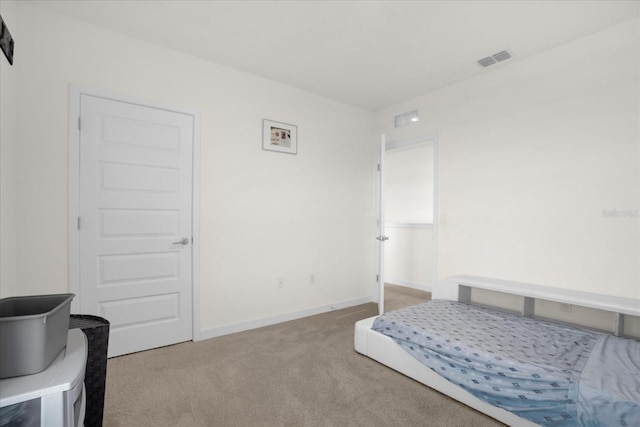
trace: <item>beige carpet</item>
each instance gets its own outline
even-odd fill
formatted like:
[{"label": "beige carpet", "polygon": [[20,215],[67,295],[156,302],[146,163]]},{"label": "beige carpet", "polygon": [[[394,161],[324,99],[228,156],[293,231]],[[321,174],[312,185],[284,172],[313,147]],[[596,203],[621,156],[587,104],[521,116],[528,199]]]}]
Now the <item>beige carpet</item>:
[{"label": "beige carpet", "polygon": [[[353,328],[355,321],[377,315],[377,305],[371,303],[254,330],[198,342],[189,342],[111,359],[108,363],[104,426],[360,426],[497,426],[501,424],[354,351],[353,346]],[[389,309],[425,300],[430,295],[402,287],[388,286],[385,302]]]}]

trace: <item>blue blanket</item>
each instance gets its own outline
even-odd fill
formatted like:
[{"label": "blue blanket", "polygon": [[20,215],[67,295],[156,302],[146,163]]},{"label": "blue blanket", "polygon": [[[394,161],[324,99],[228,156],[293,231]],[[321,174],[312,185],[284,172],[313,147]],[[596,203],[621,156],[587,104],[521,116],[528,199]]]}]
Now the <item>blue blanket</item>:
[{"label": "blue blanket", "polygon": [[[629,340],[567,326],[446,300],[436,300],[381,315],[374,323],[373,329],[391,337],[408,352],[434,371],[486,402],[512,412],[535,423],[546,426],[640,426],[640,341]],[[624,392],[609,383],[602,385],[603,372],[613,372],[619,364],[621,376],[627,380]],[[596,362],[589,356],[595,351],[608,363]],[[582,373],[588,374],[589,380],[581,382]],[[617,399],[609,399],[612,393]]]}]

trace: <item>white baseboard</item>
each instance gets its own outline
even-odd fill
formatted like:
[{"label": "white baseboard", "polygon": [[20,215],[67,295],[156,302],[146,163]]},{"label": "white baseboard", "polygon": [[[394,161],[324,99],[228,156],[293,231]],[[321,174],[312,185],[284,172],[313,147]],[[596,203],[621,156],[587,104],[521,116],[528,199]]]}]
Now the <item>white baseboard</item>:
[{"label": "white baseboard", "polygon": [[199,341],[216,337],[253,329],[302,318],[310,316],[372,302],[376,302],[370,297],[364,297],[362,298],[321,306],[295,312],[283,314],[265,318],[232,324],[214,328],[202,330],[194,337],[194,341]]},{"label": "white baseboard", "polygon": [[385,278],[385,283],[402,286],[413,288],[422,291],[428,292],[432,292],[433,288],[433,286],[429,285],[424,285],[413,282],[406,281],[397,279],[391,279]]}]

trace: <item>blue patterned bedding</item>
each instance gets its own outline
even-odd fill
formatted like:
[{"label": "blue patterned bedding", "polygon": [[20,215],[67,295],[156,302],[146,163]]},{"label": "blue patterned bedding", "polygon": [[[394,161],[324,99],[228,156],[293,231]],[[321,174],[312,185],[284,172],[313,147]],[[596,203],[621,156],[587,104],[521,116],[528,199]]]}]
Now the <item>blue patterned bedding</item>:
[{"label": "blue patterned bedding", "polygon": [[640,426],[640,341],[626,339],[447,300],[436,300],[384,314],[375,320],[373,329],[392,338],[414,357],[439,374],[482,400],[544,426]]}]

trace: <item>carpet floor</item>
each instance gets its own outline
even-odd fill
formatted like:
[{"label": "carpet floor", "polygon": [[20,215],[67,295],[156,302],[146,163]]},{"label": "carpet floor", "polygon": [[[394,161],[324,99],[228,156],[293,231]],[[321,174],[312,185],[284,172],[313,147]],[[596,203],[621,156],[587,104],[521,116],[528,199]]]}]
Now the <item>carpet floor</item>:
[{"label": "carpet floor", "polygon": [[[494,427],[502,424],[455,401],[356,352],[353,347],[354,323],[358,320],[377,315],[377,304],[370,303],[288,322],[198,342],[189,342],[109,359],[108,364],[104,419],[104,427],[185,426],[372,426],[463,426]],[[396,286],[387,286],[385,302],[388,310],[420,302],[429,298],[429,294]]]}]

